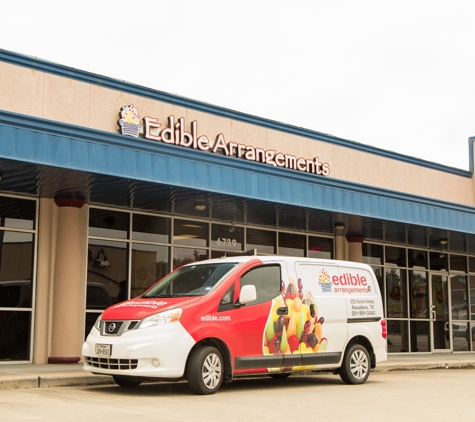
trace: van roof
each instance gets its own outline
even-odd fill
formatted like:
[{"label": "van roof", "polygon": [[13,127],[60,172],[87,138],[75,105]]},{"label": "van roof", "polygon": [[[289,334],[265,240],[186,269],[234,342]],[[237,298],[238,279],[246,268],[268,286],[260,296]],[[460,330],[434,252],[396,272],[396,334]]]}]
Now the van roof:
[{"label": "van roof", "polygon": [[363,268],[367,269],[371,267],[368,264],[349,261],[326,259],[299,257],[272,255],[258,255],[248,256],[243,256],[225,257],[212,259],[191,263],[186,265],[199,265],[204,264],[226,262],[241,263],[251,261],[256,259],[265,262],[283,261],[288,263],[301,262],[312,263],[331,266],[350,266],[354,268]]}]

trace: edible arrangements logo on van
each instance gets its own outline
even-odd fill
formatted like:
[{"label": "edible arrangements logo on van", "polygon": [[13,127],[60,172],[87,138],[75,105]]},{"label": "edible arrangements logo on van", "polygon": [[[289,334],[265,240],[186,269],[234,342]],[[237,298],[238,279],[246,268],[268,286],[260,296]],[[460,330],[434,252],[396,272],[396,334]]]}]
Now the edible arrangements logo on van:
[{"label": "edible arrangements logo on van", "polygon": [[168,304],[168,302],[164,301],[149,300],[145,300],[137,301],[131,300],[129,301],[125,301],[113,306],[114,309],[130,307],[141,307],[153,309],[157,309],[164,306]]},{"label": "edible arrangements logo on van", "polygon": [[226,141],[223,133],[219,133],[213,142],[205,135],[198,135],[198,122],[194,120],[187,131],[185,117],[176,118],[171,114],[167,119],[167,124],[164,128],[156,117],[146,117],[140,118],[139,112],[133,104],[121,107],[119,114],[118,127],[121,134],[134,137],[141,135],[145,139],[202,151],[224,155],[283,168],[324,176],[330,176],[330,162],[323,162],[317,157],[309,159],[279,152],[275,150],[260,148],[236,142]]},{"label": "edible arrangements logo on van", "polygon": [[346,294],[358,293],[358,294],[371,292],[371,288],[365,276],[359,274],[347,273],[336,275],[331,275],[323,268],[318,276],[318,283],[324,293],[329,293],[333,292],[338,293],[348,293]]}]

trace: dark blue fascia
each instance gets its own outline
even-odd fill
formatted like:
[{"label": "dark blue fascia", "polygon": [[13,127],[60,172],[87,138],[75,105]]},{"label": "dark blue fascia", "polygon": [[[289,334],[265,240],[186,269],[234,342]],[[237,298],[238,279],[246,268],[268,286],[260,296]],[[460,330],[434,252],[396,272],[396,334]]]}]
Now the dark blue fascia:
[{"label": "dark blue fascia", "polygon": [[374,147],[315,131],[235,111],[160,91],[111,78],[68,67],[32,57],[0,49],[0,61],[40,71],[123,92],[211,114],[287,133],[333,144],[367,153],[424,167],[430,168],[464,177],[471,178],[473,173],[473,149],[469,147],[469,160],[470,170],[468,171],[416,158]]},{"label": "dark blue fascia", "polygon": [[4,111],[0,111],[0,158],[112,176],[188,188],[229,195],[368,217],[398,222],[475,234],[475,208],[467,206],[334,179],[206,152],[198,151],[139,138],[115,134]]}]

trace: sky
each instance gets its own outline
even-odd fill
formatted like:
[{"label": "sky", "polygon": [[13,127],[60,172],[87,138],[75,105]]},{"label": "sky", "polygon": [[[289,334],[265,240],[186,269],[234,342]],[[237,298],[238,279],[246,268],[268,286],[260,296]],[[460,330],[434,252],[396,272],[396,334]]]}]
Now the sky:
[{"label": "sky", "polygon": [[471,0],[258,0],[83,0],[77,3],[58,0],[0,0],[2,22],[0,26],[0,48],[241,112],[332,135],[337,137],[460,169],[469,170],[469,137],[475,136],[475,1]]}]

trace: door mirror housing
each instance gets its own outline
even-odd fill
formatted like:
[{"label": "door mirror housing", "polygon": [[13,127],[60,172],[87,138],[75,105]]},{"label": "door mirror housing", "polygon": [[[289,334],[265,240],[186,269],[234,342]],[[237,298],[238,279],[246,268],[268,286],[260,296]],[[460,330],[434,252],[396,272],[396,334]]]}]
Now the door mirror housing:
[{"label": "door mirror housing", "polygon": [[242,305],[255,301],[257,297],[256,287],[253,285],[246,285],[241,288],[239,299],[237,304]]}]

